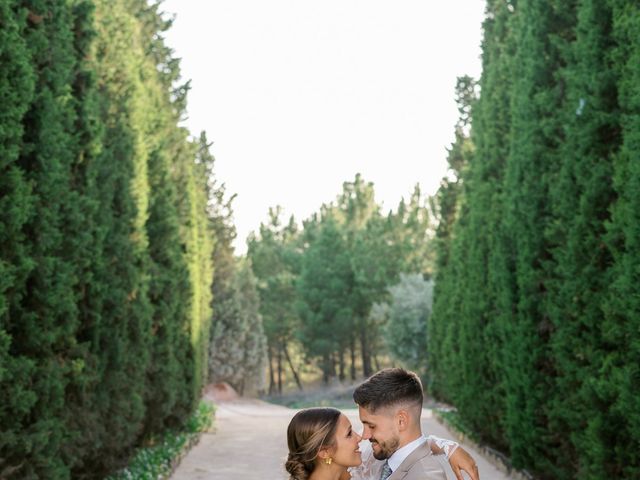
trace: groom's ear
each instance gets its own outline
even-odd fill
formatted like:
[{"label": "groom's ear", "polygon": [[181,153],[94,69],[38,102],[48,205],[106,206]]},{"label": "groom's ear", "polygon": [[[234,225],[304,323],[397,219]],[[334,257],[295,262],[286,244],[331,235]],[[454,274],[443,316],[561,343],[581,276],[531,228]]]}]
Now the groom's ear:
[{"label": "groom's ear", "polygon": [[397,426],[400,431],[404,431],[409,427],[411,419],[408,411],[404,409],[401,409],[397,411],[395,418]]}]

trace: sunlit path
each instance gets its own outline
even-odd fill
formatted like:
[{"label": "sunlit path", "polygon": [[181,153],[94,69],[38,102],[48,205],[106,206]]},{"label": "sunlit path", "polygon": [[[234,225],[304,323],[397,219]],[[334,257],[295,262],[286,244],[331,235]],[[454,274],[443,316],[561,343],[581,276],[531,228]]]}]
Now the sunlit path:
[{"label": "sunlit path", "polygon": [[286,427],[293,413],[291,409],[254,400],[238,400],[217,404],[215,427],[215,432],[204,434],[199,442],[182,461],[171,480],[222,479],[259,479],[286,479],[285,472],[282,466],[286,455]]},{"label": "sunlit path", "polygon": [[[284,480],[288,478],[283,466],[286,455],[286,428],[295,411],[287,408],[255,400],[238,400],[218,404],[216,415],[216,432],[204,434],[200,442],[187,454],[171,478],[173,480],[226,480],[230,479],[251,480]],[[479,466],[481,480],[509,480],[508,476],[498,470],[467,445],[464,447],[473,455]],[[437,422],[432,416],[430,410],[423,410],[423,432],[446,438],[453,438],[453,434]],[[356,409],[342,410],[350,418],[356,429],[361,430]],[[450,478],[456,478],[451,474]]]}]

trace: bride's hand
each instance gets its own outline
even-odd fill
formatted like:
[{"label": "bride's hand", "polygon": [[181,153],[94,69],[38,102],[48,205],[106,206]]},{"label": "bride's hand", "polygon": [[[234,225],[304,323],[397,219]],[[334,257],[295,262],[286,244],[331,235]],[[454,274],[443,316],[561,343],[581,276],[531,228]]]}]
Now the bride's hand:
[{"label": "bride's hand", "polygon": [[459,447],[450,455],[449,459],[450,465],[458,480],[463,480],[462,471],[466,472],[470,476],[471,480],[480,480],[479,471],[476,463],[469,453],[461,447]]}]

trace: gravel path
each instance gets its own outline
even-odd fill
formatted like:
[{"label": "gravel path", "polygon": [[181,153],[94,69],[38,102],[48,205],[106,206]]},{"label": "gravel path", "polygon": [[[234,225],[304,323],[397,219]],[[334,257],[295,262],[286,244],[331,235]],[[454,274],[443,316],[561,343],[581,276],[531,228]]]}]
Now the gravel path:
[{"label": "gravel path", "polygon": [[[185,456],[170,480],[227,480],[231,479],[246,480],[287,480],[283,466],[287,451],[286,442],[286,428],[295,410],[270,404],[257,400],[244,400],[216,403],[216,431],[202,435],[200,442]],[[465,445],[466,449],[473,455],[479,466],[481,480],[510,480],[508,476],[500,471],[470,447]],[[453,434],[435,420],[431,414],[431,410],[425,409],[423,413],[423,432],[445,438],[454,438]],[[356,430],[361,431],[362,427],[356,409],[342,410],[351,420]]]}]

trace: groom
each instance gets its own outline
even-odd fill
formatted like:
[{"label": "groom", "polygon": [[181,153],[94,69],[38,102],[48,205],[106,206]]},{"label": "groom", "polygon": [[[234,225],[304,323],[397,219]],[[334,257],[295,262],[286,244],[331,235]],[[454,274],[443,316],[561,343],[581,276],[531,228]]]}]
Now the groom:
[{"label": "groom", "polygon": [[[360,419],[364,427],[361,439],[370,441],[375,459],[385,460],[380,480],[446,480],[446,475],[441,465],[433,455],[426,438],[422,434],[420,420],[423,401],[423,393],[421,381],[415,373],[398,368],[392,368],[379,371],[355,389],[353,397],[359,408]],[[458,479],[462,480],[461,470],[467,472],[473,480],[480,480],[476,464],[466,451],[458,447],[448,459]]]}]

